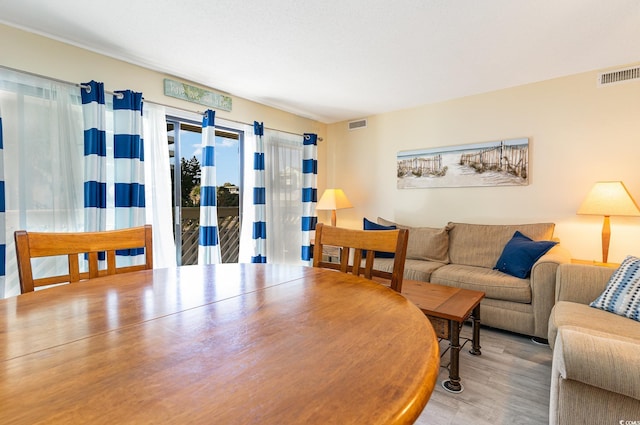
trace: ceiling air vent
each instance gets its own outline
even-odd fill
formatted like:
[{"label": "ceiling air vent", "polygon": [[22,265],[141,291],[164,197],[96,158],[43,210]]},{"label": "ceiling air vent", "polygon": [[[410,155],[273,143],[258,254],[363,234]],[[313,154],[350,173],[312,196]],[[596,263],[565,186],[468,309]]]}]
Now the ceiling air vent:
[{"label": "ceiling air vent", "polygon": [[360,120],[352,121],[348,123],[348,128],[350,131],[353,130],[362,129],[367,127],[367,119],[362,119]]},{"label": "ceiling air vent", "polygon": [[604,73],[600,73],[598,77],[598,86],[606,86],[612,84],[634,80],[640,80],[640,67],[631,67],[633,68],[628,68]]}]

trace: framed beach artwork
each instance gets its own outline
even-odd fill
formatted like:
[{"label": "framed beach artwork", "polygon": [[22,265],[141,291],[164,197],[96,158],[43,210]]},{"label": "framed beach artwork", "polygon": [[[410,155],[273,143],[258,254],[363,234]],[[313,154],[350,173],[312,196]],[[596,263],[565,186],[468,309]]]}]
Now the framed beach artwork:
[{"label": "framed beach artwork", "polygon": [[490,142],[410,151],[402,151],[397,153],[397,185],[398,189],[421,188],[450,187],[495,186],[508,186],[527,185],[529,172],[528,168],[529,148],[528,137]]}]

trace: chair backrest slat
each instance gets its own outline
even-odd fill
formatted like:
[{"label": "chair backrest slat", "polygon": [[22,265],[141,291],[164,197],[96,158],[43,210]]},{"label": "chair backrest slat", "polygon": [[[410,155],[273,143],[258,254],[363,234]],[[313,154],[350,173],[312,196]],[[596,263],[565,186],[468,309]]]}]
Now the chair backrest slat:
[{"label": "chair backrest slat", "polygon": [[[358,276],[362,275],[368,279],[380,278],[390,281],[390,287],[398,292],[401,292],[408,238],[408,229],[384,230],[375,230],[369,231],[340,228],[319,223],[316,227],[313,266],[335,269],[345,273],[351,273]],[[374,268],[375,252],[394,253],[394,263],[392,272],[385,272]],[[341,248],[340,264],[324,261],[322,257],[324,245]],[[353,264],[348,263],[353,251]],[[366,249],[366,256],[362,255]]]},{"label": "chair backrest slat", "polygon": [[[28,232],[20,229],[14,233],[19,274],[21,289],[21,293],[30,292],[36,287],[45,286],[58,283],[73,282],[109,275],[153,268],[152,229],[151,224],[134,228],[96,232],[74,232],[66,233],[50,232]],[[50,257],[67,256],[68,260],[68,273],[56,276],[50,276],[34,279],[31,261],[33,258]],[[116,268],[116,250],[132,249],[144,248],[145,259],[144,264]],[[87,254],[88,264],[88,272],[80,272],[78,255]],[[106,252],[107,269],[99,269],[99,252]]]}]

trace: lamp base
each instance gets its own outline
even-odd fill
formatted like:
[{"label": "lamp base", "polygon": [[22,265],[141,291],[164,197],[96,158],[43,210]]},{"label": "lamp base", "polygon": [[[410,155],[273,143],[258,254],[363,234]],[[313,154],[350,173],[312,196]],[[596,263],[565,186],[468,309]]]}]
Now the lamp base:
[{"label": "lamp base", "polygon": [[610,239],[610,216],[604,216],[602,231],[602,262],[607,264]]}]

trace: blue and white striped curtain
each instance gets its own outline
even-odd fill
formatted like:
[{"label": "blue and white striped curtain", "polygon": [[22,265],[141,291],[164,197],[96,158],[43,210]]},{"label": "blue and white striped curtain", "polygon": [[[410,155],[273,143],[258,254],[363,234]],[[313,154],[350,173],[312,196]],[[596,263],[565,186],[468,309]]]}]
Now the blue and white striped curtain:
[{"label": "blue and white striped curtain", "polygon": [[303,141],[303,166],[302,211],[302,251],[301,260],[307,261],[311,260],[312,252],[310,241],[311,239],[311,232],[315,230],[317,219],[315,208],[317,200],[317,134],[305,133]]},{"label": "blue and white striped curtain", "polygon": [[204,114],[202,128],[202,140],[203,140],[201,177],[200,200],[199,255],[198,264],[216,264],[221,262],[218,228],[216,201],[216,180],[215,157],[215,111],[211,110],[207,110]]},{"label": "blue and white striped curtain", "polygon": [[92,81],[82,85],[81,92],[84,128],[84,221],[85,231],[97,231],[106,230],[106,136],[106,109],[103,83]]},{"label": "blue and white striped curtain", "polygon": [[4,164],[4,151],[3,138],[2,115],[0,110],[0,298],[4,298],[5,290],[6,260],[6,241],[5,200]]},{"label": "blue and white striped curtain", "polygon": [[[121,229],[145,225],[145,188],[144,165],[144,152],[142,134],[142,93],[125,90],[115,92],[113,100],[114,128],[114,148],[115,222],[115,229]],[[136,256],[144,254],[144,248],[117,251],[118,255]]]},{"label": "blue and white striped curtain", "polygon": [[265,177],[264,131],[264,125],[254,120],[254,133],[256,137],[256,150],[254,154],[254,162],[253,166],[255,178],[255,186],[253,190],[253,202],[255,214],[252,237],[254,244],[254,254],[251,258],[251,263],[267,263],[266,241],[267,235],[266,226],[266,200]]}]

